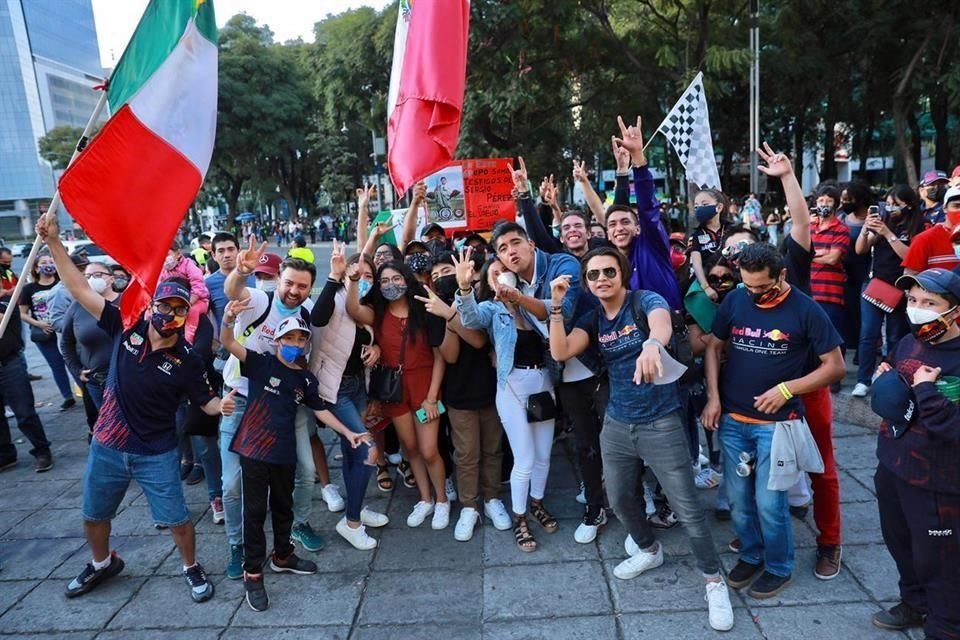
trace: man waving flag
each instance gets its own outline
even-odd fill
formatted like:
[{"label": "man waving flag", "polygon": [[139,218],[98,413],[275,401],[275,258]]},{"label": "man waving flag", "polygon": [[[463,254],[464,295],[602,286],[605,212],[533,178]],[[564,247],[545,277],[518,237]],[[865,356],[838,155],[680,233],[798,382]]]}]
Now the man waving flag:
[{"label": "man waving flag", "polygon": [[75,220],[84,228],[90,238],[130,272],[131,282],[123,297],[121,308],[125,325],[129,326],[150,301],[166,256],[182,220],[201,187],[212,155],[216,128],[217,100],[217,33],[212,0],[151,0],[107,87],[109,105],[113,116],[64,174],[59,183],[60,197]]},{"label": "man waving flag", "polygon": [[459,135],[464,95],[470,6],[469,0],[400,0],[388,102],[388,164],[391,180],[401,195],[413,184],[449,164],[454,158]]}]

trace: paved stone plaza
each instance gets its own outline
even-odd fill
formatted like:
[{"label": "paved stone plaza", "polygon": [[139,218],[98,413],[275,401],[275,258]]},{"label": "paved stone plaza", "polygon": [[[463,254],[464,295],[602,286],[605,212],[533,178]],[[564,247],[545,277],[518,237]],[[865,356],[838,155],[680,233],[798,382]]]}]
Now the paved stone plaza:
[{"label": "paved stone plaza", "polygon": [[[132,486],[113,525],[113,544],[127,563],[123,574],[75,601],[64,598],[64,588],[90,558],[82,533],[80,505],[87,446],[85,421],[79,407],[62,414],[49,371],[33,344],[26,350],[31,371],[44,376],[34,387],[48,437],[54,442],[55,468],[47,474],[34,474],[27,445],[19,444],[21,466],[0,476],[0,636],[85,639],[129,638],[250,639],[294,638],[345,639],[563,639],[702,638],[720,635],[708,628],[702,581],[681,528],[661,533],[667,559],[664,566],[626,583],[613,577],[612,568],[626,556],[623,548],[624,530],[614,518],[593,544],[579,545],[572,539],[582,508],[574,501],[578,486],[568,442],[555,446],[546,504],[562,522],[558,532],[549,536],[533,524],[540,548],[530,555],[518,551],[510,531],[499,532],[487,523],[468,544],[453,541],[457,507],[448,530],[410,529],[404,523],[417,495],[400,484],[392,495],[382,494],[371,481],[368,495],[370,507],[388,513],[393,522],[382,530],[370,530],[382,542],[374,552],[355,551],[333,531],[340,514],[328,513],[316,487],[312,524],[326,537],[326,549],[308,556],[321,566],[316,576],[266,575],[271,609],[257,615],[243,603],[241,582],[224,579],[228,548],[222,527],[212,525],[204,483],[186,489],[197,526],[198,558],[217,582],[215,599],[199,606],[191,601],[169,533],[155,531],[142,492]],[[870,624],[870,614],[898,599],[895,568],[882,543],[872,483],[875,439],[871,428],[838,423],[834,435],[841,478],[844,548],[842,573],[830,583],[813,577],[815,545],[812,521],[795,524],[797,559],[793,583],[776,599],[760,602],[732,592],[737,627],[724,637],[790,640],[907,638],[902,634],[878,630]],[[836,410],[841,420],[875,425],[863,407],[840,401]],[[715,523],[716,541],[723,548],[734,537],[729,523]],[[327,446],[334,482],[342,485],[335,447]],[[711,506],[715,490],[703,491],[705,509]],[[736,555],[725,551],[722,562],[730,569]]]}]

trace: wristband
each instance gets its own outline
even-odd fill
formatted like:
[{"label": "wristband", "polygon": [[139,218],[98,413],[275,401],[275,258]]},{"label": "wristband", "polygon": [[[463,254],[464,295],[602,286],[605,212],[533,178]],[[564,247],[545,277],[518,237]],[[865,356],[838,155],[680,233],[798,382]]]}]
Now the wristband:
[{"label": "wristband", "polygon": [[786,400],[791,400],[794,396],[794,394],[790,392],[785,383],[782,382],[777,385],[777,388]]},{"label": "wristband", "polygon": [[357,282],[361,279],[360,276],[355,276],[357,277],[349,277],[349,280],[356,283]]},{"label": "wristband", "polygon": [[563,310],[562,311],[562,306],[551,306],[550,311],[551,314],[562,314]]},{"label": "wristband", "polygon": [[453,309],[453,313],[446,319],[446,322],[450,322],[458,315],[459,311],[457,308]]},{"label": "wristband", "polygon": [[235,321],[231,322],[224,321],[222,325],[224,328],[231,329],[235,327]]},{"label": "wristband", "polygon": [[530,199],[531,195],[530,191],[521,191],[523,192],[518,192],[518,199]]},{"label": "wristband", "polygon": [[473,293],[473,289],[471,288],[459,288],[457,292],[461,294],[461,296],[466,295]]},{"label": "wristband", "polygon": [[647,347],[645,346],[651,345],[656,346],[658,349],[664,346],[658,339],[651,337],[642,343],[642,347]]}]

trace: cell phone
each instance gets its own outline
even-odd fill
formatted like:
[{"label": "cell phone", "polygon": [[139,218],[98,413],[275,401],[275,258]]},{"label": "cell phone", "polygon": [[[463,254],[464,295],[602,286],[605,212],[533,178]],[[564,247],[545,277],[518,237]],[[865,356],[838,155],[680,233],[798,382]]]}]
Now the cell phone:
[{"label": "cell phone", "polygon": [[878,216],[880,215],[880,211],[879,206],[876,205],[872,205],[868,207],[868,216]]},{"label": "cell phone", "polygon": [[[421,407],[415,414],[420,423],[424,423],[427,422],[427,415],[425,410]],[[437,405],[438,413],[442,415],[442,414],[446,412],[445,406],[443,405],[442,401],[438,401]]]}]

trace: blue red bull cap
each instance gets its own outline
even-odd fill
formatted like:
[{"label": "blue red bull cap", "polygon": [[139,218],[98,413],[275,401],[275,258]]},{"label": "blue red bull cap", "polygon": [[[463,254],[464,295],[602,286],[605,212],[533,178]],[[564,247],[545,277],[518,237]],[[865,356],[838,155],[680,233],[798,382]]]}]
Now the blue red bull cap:
[{"label": "blue red bull cap", "polygon": [[190,305],[190,291],[184,285],[179,282],[169,280],[160,283],[153,298],[158,301],[167,299],[176,298],[182,300]]}]

